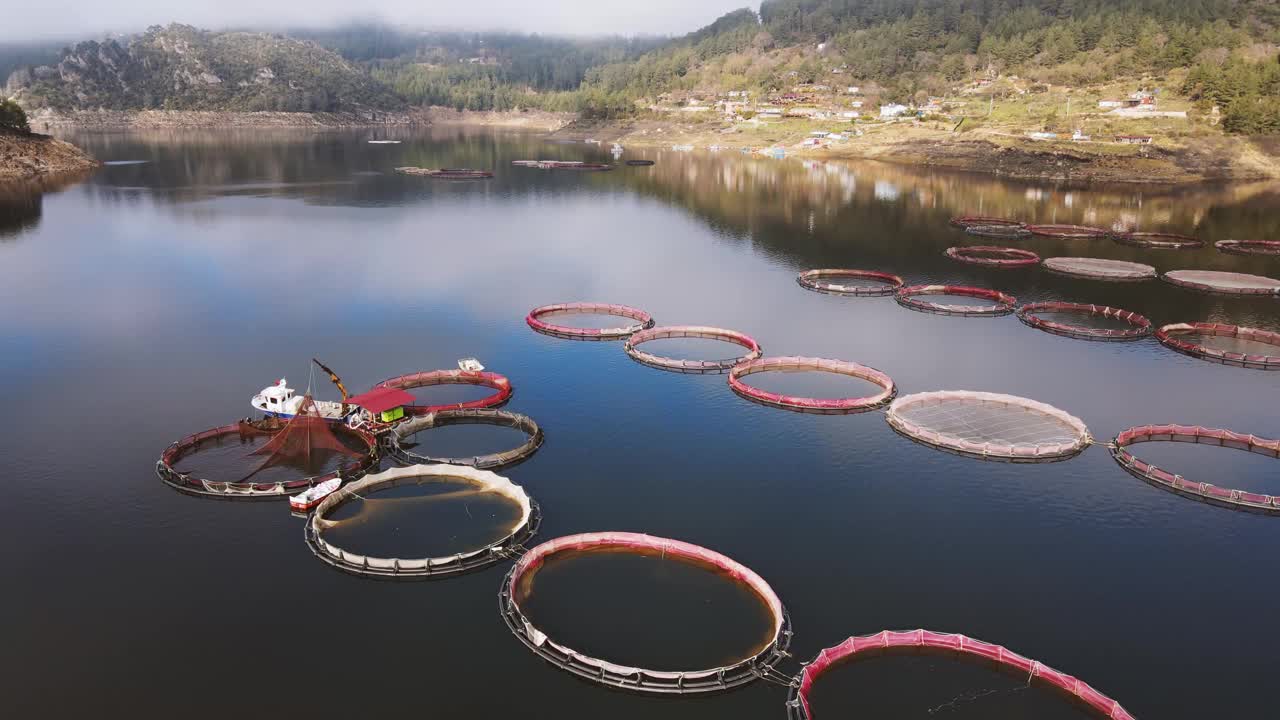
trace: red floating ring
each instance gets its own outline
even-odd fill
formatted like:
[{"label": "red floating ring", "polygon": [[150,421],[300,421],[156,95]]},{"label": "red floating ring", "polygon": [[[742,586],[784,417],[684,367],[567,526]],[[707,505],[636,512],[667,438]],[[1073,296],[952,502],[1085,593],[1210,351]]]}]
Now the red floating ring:
[{"label": "red floating ring", "polygon": [[[626,338],[640,331],[654,326],[654,320],[650,314],[637,308],[614,304],[574,302],[542,306],[531,310],[526,318],[527,324],[537,332],[565,339],[590,340],[614,340]],[[596,314],[622,317],[638,321],[630,326],[614,328],[579,328],[548,323],[542,320],[542,316],[556,314]]]},{"label": "red floating ring", "polygon": [[[530,650],[554,666],[588,680],[630,691],[660,694],[689,694],[721,692],[765,677],[786,656],[792,634],[789,617],[780,599],[768,583],[753,570],[718,552],[686,542],[628,532],[595,532],[560,537],[535,546],[522,555],[505,577],[499,595],[500,612],[509,630]],[[711,568],[746,586],[767,606],[772,624],[770,637],[764,645],[750,657],[733,660],[720,667],[681,671],[655,670],[622,665],[588,656],[560,644],[537,628],[521,609],[521,588],[527,588],[536,571],[551,557],[559,553],[592,550],[657,555]]]},{"label": "red floating ring", "polygon": [[[885,296],[893,294],[904,285],[903,279],[896,275],[878,271],[850,269],[815,269],[800,273],[797,277],[797,281],[801,286],[814,291],[830,294],[858,296]],[[878,287],[851,286],[822,281],[828,278],[844,278],[869,280],[883,283]]]},{"label": "red floating ring", "polygon": [[[1280,333],[1252,328],[1212,323],[1181,323],[1162,326],[1154,334],[1161,343],[1178,352],[1198,358],[1236,366],[1254,369],[1280,370]],[[1224,351],[1182,339],[1186,335],[1205,335],[1251,341],[1276,347],[1275,354],[1252,354]]]},{"label": "red floating ring", "polygon": [[[1028,326],[1054,334],[1076,338],[1094,340],[1129,340],[1141,338],[1151,334],[1152,324],[1150,320],[1139,314],[1106,306],[1056,302],[1029,303],[1019,308],[1016,313],[1018,319]],[[1036,314],[1041,312],[1076,313],[1116,319],[1129,323],[1131,327],[1127,329],[1102,329],[1045,320]]]},{"label": "red floating ring", "polygon": [[1158,425],[1136,427],[1123,431],[1115,438],[1111,451],[1114,459],[1127,471],[1137,477],[1178,494],[1234,509],[1280,514],[1280,497],[1219,487],[1206,483],[1194,482],[1145,462],[1132,455],[1127,448],[1133,444],[1154,441],[1191,442],[1244,450],[1280,459],[1280,441],[1237,433],[1227,430],[1194,426]]},{"label": "red floating ring", "polygon": [[[939,285],[917,285],[903,288],[896,294],[896,301],[902,306],[919,311],[940,314],[970,316],[989,316],[1004,315],[1014,312],[1017,306],[1016,297],[990,289],[965,286]],[[915,297],[930,295],[956,295],[991,300],[996,303],[988,306],[953,305],[920,300]]]},{"label": "red floating ring", "polygon": [[1215,247],[1221,252],[1230,254],[1249,255],[1259,255],[1280,256],[1280,241],[1256,240],[1224,240],[1215,243]]},{"label": "red floating ring", "polygon": [[418,388],[441,385],[469,385],[487,387],[495,390],[494,394],[475,400],[466,402],[421,406],[416,405],[404,407],[409,414],[421,415],[446,410],[476,409],[496,407],[508,401],[513,391],[510,381],[505,376],[491,372],[472,372],[460,370],[434,370],[406,374],[387,379],[375,385],[374,388],[389,387],[407,391]]},{"label": "red floating ring", "polygon": [[234,437],[239,443],[249,434],[262,433],[245,422],[241,422],[214,428],[190,435],[171,444],[156,463],[156,473],[167,485],[187,494],[232,499],[265,499],[287,497],[334,478],[350,479],[359,478],[376,465],[379,459],[378,439],[373,435],[363,430],[351,428],[341,423],[334,423],[331,427],[337,433],[353,436],[367,446],[367,452],[357,461],[345,464],[338,469],[324,474],[288,481],[266,482],[233,482],[202,479],[176,470],[174,464],[209,441],[217,443]]},{"label": "red floating ring", "polygon": [[1242,273],[1196,270],[1178,270],[1167,272],[1161,277],[1166,281],[1176,285],[1203,292],[1219,294],[1250,295],[1280,295],[1280,280],[1268,277]]},{"label": "red floating ring", "polygon": [[951,259],[971,264],[1004,268],[1026,267],[1039,264],[1041,259],[1036,253],[1026,250],[1016,248],[996,246],[949,247],[945,253]]},{"label": "red floating ring", "polygon": [[[878,408],[890,402],[896,396],[896,387],[892,379],[881,371],[855,363],[837,360],[799,357],[779,357],[753,360],[734,367],[729,374],[728,383],[733,391],[744,398],[769,406],[800,412],[819,414],[848,414],[862,412]],[[770,371],[815,371],[845,375],[868,381],[880,387],[880,392],[870,396],[854,398],[814,398],[790,396],[765,391],[747,384],[741,379],[752,374]]]},{"label": "red floating ring", "polygon": [[962,229],[974,226],[993,226],[1016,227],[1025,227],[1025,223],[1007,218],[994,217],[977,215],[962,215],[951,218],[950,223],[953,227],[962,228]]},{"label": "red floating ring", "polygon": [[1064,224],[1046,224],[1044,225],[1028,225],[1026,229],[1036,236],[1069,239],[1090,239],[1106,237],[1109,233],[1105,229],[1087,226]]},{"label": "red floating ring", "polygon": [[1205,246],[1204,241],[1189,236],[1170,233],[1148,232],[1128,232],[1113,235],[1113,240],[1118,243],[1128,245],[1158,249],[1196,249]]},{"label": "red floating ring", "polygon": [[[719,328],[699,326],[671,326],[653,328],[640,331],[626,340],[624,350],[631,358],[642,364],[661,369],[685,373],[723,373],[741,363],[757,359],[763,355],[760,346],[754,339],[743,333]],[[639,350],[637,346],[649,341],[673,338],[694,338],[716,340],[735,344],[747,349],[747,353],[739,357],[712,361],[688,360],[659,356]]]},{"label": "red floating ring", "polygon": [[790,691],[787,706],[789,720],[814,720],[809,695],[816,680],[841,662],[862,660],[893,652],[910,653],[931,650],[996,664],[1023,676],[1041,681],[1112,720],[1134,720],[1133,716],[1114,700],[1074,677],[1002,647],[963,635],[942,633],[920,629],[906,632],[884,631],[872,635],[851,637],[839,645],[824,649],[811,661],[804,665]]}]

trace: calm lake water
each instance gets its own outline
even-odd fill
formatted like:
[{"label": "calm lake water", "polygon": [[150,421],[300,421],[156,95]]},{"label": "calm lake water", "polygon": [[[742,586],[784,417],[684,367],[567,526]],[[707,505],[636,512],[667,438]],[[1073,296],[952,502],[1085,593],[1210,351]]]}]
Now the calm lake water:
[{"label": "calm lake water", "polygon": [[[1123,472],[1100,445],[1065,463],[1018,466],[959,458],[911,442],[890,431],[882,413],[814,417],[758,406],[732,394],[723,377],[670,374],[632,363],[618,343],[578,343],[531,333],[523,319],[532,306],[580,299],[638,305],[664,324],[708,324],[751,333],[769,354],[852,359],[890,373],[903,393],[960,388],[1016,394],[1053,404],[1083,419],[1099,442],[1134,424],[1176,422],[1280,436],[1280,374],[1214,365],[1168,351],[1153,340],[1096,344],[1033,331],[1012,318],[943,317],[908,311],[887,298],[840,298],[802,290],[794,275],[812,267],[880,268],[914,281],[986,285],[1031,300],[1102,303],[1146,314],[1156,323],[1207,320],[1280,330],[1280,300],[1201,295],[1156,281],[1120,284],[958,264],[942,254],[952,244],[989,244],[947,226],[949,216],[965,212],[1195,234],[1203,239],[1280,238],[1280,192],[1269,186],[1072,188],[872,164],[814,163],[640,150],[658,164],[587,175],[511,167],[514,158],[605,159],[598,149],[522,136],[446,130],[396,131],[402,145],[367,145],[388,133],[190,132],[72,136],[100,159],[148,162],[107,166],[80,184],[0,190],[0,380],[7,402],[0,461],[9,470],[0,545],[6,715],[10,717],[409,717],[776,720],[784,717],[785,688],[765,683],[711,698],[656,699],[609,691],[544,665],[507,632],[495,604],[505,566],[439,583],[385,583],[344,575],[314,558],[283,502],[221,502],[174,493],[152,471],[160,452],[176,438],[249,415],[249,397],[282,376],[304,389],[313,355],[335,368],[354,391],[401,372],[449,367],[472,355],[515,384],[509,409],[533,416],[547,432],[542,450],[506,473],[540,502],[546,516],[536,541],[581,531],[630,530],[699,543],[749,565],[773,585],[792,615],[797,662],[853,634],[922,627],[994,641],[1086,680],[1143,719],[1273,717],[1280,585],[1267,553],[1280,539],[1280,519],[1215,508],[1152,487]],[[640,568],[653,590],[607,562],[539,577],[564,602],[538,608],[556,628],[583,619],[576,636],[617,661],[717,657],[757,641],[750,611],[737,611],[750,637],[728,639],[718,625],[692,642],[690,600],[736,602],[687,571]],[[814,700],[823,717],[1086,717],[1022,680],[940,658],[894,658],[842,667],[820,682]],[[1277,461],[1214,447],[1144,445],[1137,455],[1219,485],[1280,494]],[[1123,247],[1106,240],[1019,241],[1042,256],[1077,255],[1280,276],[1280,259]],[[865,384],[804,374],[751,377],[774,392],[862,391]],[[445,182],[393,174],[396,165],[493,167],[490,182]],[[474,428],[420,439],[435,453],[469,454],[502,445]],[[736,355],[736,347],[677,340],[653,348],[711,359]],[[365,546],[386,549],[386,537],[367,536],[380,517],[411,524],[412,508],[374,512],[357,533]],[[450,543],[415,529],[406,539],[435,548]],[[447,388],[428,397],[465,401],[472,389]],[[662,631],[638,633],[632,619],[663,620]],[[438,522],[453,535],[457,510]],[[318,373],[318,396],[336,396]]]}]

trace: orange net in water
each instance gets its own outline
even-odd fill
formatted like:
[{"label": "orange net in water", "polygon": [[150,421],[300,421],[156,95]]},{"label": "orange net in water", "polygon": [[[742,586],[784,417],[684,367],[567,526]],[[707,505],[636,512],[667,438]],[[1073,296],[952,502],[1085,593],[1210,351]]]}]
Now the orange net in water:
[{"label": "orange net in water", "polygon": [[356,459],[362,454],[346,446],[335,436],[326,420],[320,413],[310,395],[306,395],[293,418],[266,443],[250,455],[266,456],[262,463],[243,479],[247,479],[270,467],[286,464],[302,465],[311,469],[315,460],[322,460],[333,454],[342,454]]}]

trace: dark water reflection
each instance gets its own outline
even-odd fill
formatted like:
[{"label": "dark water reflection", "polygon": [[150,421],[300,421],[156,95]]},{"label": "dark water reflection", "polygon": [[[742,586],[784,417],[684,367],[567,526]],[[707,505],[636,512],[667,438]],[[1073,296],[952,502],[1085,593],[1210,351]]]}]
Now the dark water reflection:
[{"label": "dark water reflection", "polygon": [[[903,393],[942,389],[988,390],[1033,397],[1081,417],[1103,441],[1130,425],[1178,421],[1280,436],[1280,375],[1199,362],[1147,341],[1095,344],[1032,331],[1012,317],[967,320],[906,311],[888,298],[839,298],[800,289],[794,275],[807,267],[869,267],[899,274],[908,281],[987,285],[1020,298],[1105,304],[1146,314],[1156,323],[1208,320],[1280,330],[1280,300],[1200,295],[1156,281],[1118,284],[962,265],[942,255],[951,244],[985,244],[946,225],[960,212],[1190,233],[1207,240],[1280,237],[1280,199],[1274,186],[1063,188],[870,164],[827,164],[645,150],[656,166],[582,175],[511,167],[513,158],[602,159],[600,151],[523,136],[449,130],[390,132],[402,145],[367,145],[368,133],[173,133],[76,136],[98,159],[150,161],[102,168],[87,183],[0,206],[0,369],[7,405],[0,459],[10,471],[0,556],[7,577],[0,610],[9,619],[0,667],[13,717],[78,717],[115,707],[137,716],[258,714],[610,718],[782,718],[784,690],[763,684],[721,697],[666,702],[604,691],[547,668],[509,636],[493,607],[501,570],[428,585],[369,582],[334,572],[307,552],[298,523],[280,503],[207,502],[168,491],[151,472],[159,452],[178,436],[248,415],[250,395],[286,373],[299,388],[313,355],[336,368],[354,391],[401,372],[445,367],[473,355],[515,384],[510,409],[534,416],[548,435],[538,455],[507,472],[544,506],[541,539],[592,529],[640,531],[698,542],[752,566],[776,588],[793,615],[799,659],[852,634],[923,626],[997,642],[1085,679],[1143,718],[1267,717],[1280,628],[1268,620],[1280,583],[1265,567],[1280,520],[1203,505],[1151,487],[1122,472],[1100,446],[1062,464],[990,464],[936,452],[893,434],[879,412],[845,417],[798,415],[752,404],[728,391],[724,377],[668,374],[633,363],[616,343],[579,343],[536,335],[523,322],[534,305],[591,299],[644,307],[663,324],[706,324],[749,332],[771,354],[851,359],[890,373]],[[1083,255],[1280,277],[1280,259],[1146,250],[1100,241],[1019,240],[1041,256]],[[1279,492],[1273,460],[1202,446],[1181,446],[1187,470],[1215,483]],[[392,172],[406,165],[493,167],[498,177],[484,183],[442,183]],[[910,699],[921,679],[886,671],[879,689]],[[1036,712],[976,701],[984,718],[1037,717]],[[637,633],[638,656],[662,649]],[[886,706],[882,718],[911,712],[911,704]]]}]

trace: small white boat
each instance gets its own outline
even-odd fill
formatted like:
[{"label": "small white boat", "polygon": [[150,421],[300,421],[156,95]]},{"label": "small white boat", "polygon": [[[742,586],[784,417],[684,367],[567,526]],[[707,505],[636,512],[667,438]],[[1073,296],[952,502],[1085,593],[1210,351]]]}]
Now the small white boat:
[{"label": "small white boat", "polygon": [[[265,388],[251,399],[251,407],[264,413],[269,416],[291,418],[296,414],[304,402],[306,395],[297,395],[293,389],[288,387],[286,379],[281,378],[276,384]],[[345,416],[342,403],[330,401],[313,400],[316,409],[324,419],[334,421],[342,420]],[[347,415],[353,410],[349,406]]]},{"label": "small white boat", "polygon": [[457,364],[460,369],[465,372],[482,372],[486,368],[475,358],[469,357],[458,360]]},{"label": "small white boat", "polygon": [[343,481],[339,478],[335,477],[320,483],[299,494],[289,497],[291,511],[302,513],[308,512],[318,505],[323,499],[338,489]]},{"label": "small white boat", "polygon": [[584,142],[587,144],[593,144],[597,145],[601,144],[601,141],[597,139],[586,139]]},{"label": "small white boat", "polygon": [[402,142],[399,140],[368,140],[367,143],[370,144],[399,144]]}]

